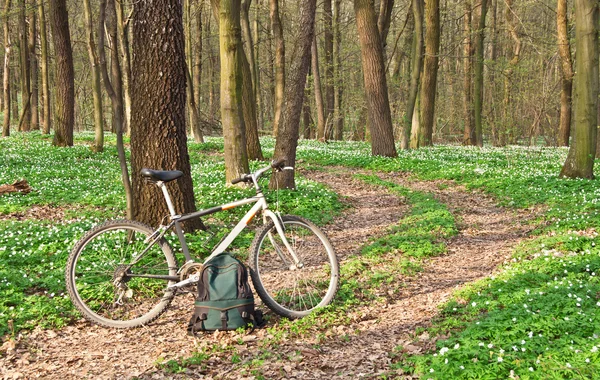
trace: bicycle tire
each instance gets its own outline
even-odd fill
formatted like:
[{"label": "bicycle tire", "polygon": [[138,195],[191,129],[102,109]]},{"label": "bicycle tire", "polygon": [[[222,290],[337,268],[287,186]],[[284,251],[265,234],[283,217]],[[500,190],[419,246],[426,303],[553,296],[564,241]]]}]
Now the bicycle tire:
[{"label": "bicycle tire", "polygon": [[[339,283],[339,265],[333,248],[325,234],[313,223],[300,217],[291,215],[286,215],[281,217],[286,238],[294,250],[303,266],[299,268],[294,268],[290,261],[285,262],[281,255],[277,253],[278,248],[282,253],[285,246],[272,221],[261,228],[257,233],[250,249],[250,273],[255,290],[265,305],[278,315],[292,319],[300,318],[309,314],[317,308],[328,305],[334,299]],[[307,294],[300,293],[307,290]]]},{"label": "bicycle tire", "polygon": [[[107,327],[120,328],[131,328],[148,324],[160,316],[170,304],[175,294],[174,290],[167,290],[167,285],[175,282],[164,279],[137,277],[143,275],[177,276],[177,264],[172,249],[166,240],[162,239],[154,243],[137,264],[125,271],[125,267],[149,244],[143,241],[154,232],[149,226],[131,220],[115,220],[106,222],[91,229],[76,243],[68,258],[66,270],[66,283],[69,295],[74,305],[87,320]],[[121,280],[116,279],[121,276]]]}]

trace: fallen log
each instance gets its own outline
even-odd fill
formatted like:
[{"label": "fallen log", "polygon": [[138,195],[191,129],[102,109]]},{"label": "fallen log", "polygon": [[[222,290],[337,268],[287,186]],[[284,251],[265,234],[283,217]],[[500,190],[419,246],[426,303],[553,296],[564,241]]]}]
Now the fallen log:
[{"label": "fallen log", "polygon": [[0,185],[0,195],[5,194],[18,192],[24,194],[26,194],[32,191],[32,189],[28,183],[26,179],[16,180],[13,184],[7,185]]}]

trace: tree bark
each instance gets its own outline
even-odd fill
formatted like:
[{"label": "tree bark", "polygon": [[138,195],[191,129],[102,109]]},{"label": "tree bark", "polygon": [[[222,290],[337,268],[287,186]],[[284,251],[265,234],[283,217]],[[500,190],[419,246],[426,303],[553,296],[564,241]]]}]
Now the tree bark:
[{"label": "tree bark", "polygon": [[118,115],[113,114],[113,131],[116,130],[115,125],[119,124],[124,132],[125,130],[125,116],[124,105],[123,76],[120,61],[120,55],[118,45],[118,29],[117,22],[116,3],[120,0],[108,0],[107,5],[107,21],[105,26],[107,35],[109,39],[111,76],[113,89],[120,100],[121,106],[119,110],[120,114]]},{"label": "tree bark", "polygon": [[[314,40],[314,24],[316,8],[316,0],[305,0],[299,3],[300,10],[299,35],[299,59],[293,60],[290,75],[286,88],[285,97],[287,101],[285,105],[273,155],[275,159],[285,158],[287,166],[295,167],[297,142],[298,144],[300,118],[303,105],[306,78],[311,65],[311,46]],[[269,187],[272,189],[277,188],[295,188],[294,171],[282,171],[272,174]]]},{"label": "tree bark", "polygon": [[240,22],[241,0],[211,0],[213,11],[218,16],[221,66],[221,118],[225,143],[224,151],[225,155],[226,183],[230,183],[234,179],[249,172],[246,137],[245,132],[246,128],[243,110],[243,81],[244,81],[240,56],[244,54],[241,42],[241,26]]},{"label": "tree bark", "polygon": [[122,87],[124,106],[123,133],[127,134],[130,130],[131,114],[131,65],[129,36],[129,19],[125,20],[125,7],[123,1],[115,1],[118,35],[118,43],[120,50],[122,66]]},{"label": "tree bark", "polygon": [[[190,0],[185,0],[184,5],[185,39],[186,70],[187,90],[187,106],[189,113],[190,130],[195,142],[200,143],[204,143],[204,138],[202,130],[198,104],[197,105],[196,89],[194,81],[195,72],[194,68],[196,68],[193,51],[193,31],[194,19],[192,16],[191,4]],[[197,60],[201,60],[200,56]]]},{"label": "tree bark", "polygon": [[571,52],[568,34],[567,0],[558,0],[557,5],[557,38],[559,55],[561,59],[561,72],[562,76],[561,83],[560,113],[559,122],[559,137],[558,142],[559,146],[569,146],[569,141],[571,129],[572,96],[573,76],[573,70]]},{"label": "tree bark", "polygon": [[285,70],[285,46],[283,34],[283,28],[281,22],[279,11],[279,0],[269,0],[271,25],[275,47],[275,81],[274,104],[273,135],[277,136],[279,126],[284,102],[285,81],[286,77]]},{"label": "tree bark", "polygon": [[[506,21],[508,28],[508,32],[510,37],[513,41],[512,57],[508,64],[508,68],[504,72],[504,81],[503,118],[505,123],[511,125],[513,120],[513,116],[511,104],[512,103],[511,84],[513,73],[520,60],[522,44],[517,32],[518,26],[517,22],[514,17],[513,0],[505,0],[506,7],[505,14]],[[508,131],[503,132],[508,138],[510,143],[516,142],[514,139],[514,131]],[[501,145],[505,145],[506,141],[504,136],[501,140]]]},{"label": "tree bark", "polygon": [[463,102],[464,110],[464,121],[465,123],[463,139],[463,145],[475,145],[476,143],[474,124],[473,102],[472,87],[473,80],[472,59],[473,52],[472,43],[472,5],[471,0],[466,0],[464,4],[465,8],[464,21],[464,46],[463,50],[464,86],[464,98]]},{"label": "tree bark", "polygon": [[[325,120],[326,124],[325,128],[326,132],[333,131],[335,100],[334,71],[333,50],[333,25],[332,0],[323,0],[323,7],[324,51],[325,71],[324,80],[325,84],[324,88],[325,96]],[[330,138],[329,134],[326,139]]]},{"label": "tree bark", "polygon": [[[185,124],[186,86],[186,75],[182,13],[181,3],[177,0],[147,0],[135,3],[133,17],[132,64],[132,84],[131,163],[133,178],[135,213],[136,219],[156,226],[168,212],[164,202],[157,202],[160,193],[156,187],[145,185],[138,173],[145,167],[157,169],[182,171],[184,176],[168,185],[175,209],[180,213],[188,213],[196,210],[192,181]],[[186,230],[190,231],[196,228],[203,228],[202,222],[198,219],[186,223]]]},{"label": "tree bark", "polygon": [[483,147],[483,119],[482,121],[483,107],[484,57],[484,49],[485,27],[488,0],[481,0],[480,5],[480,13],[478,23],[478,28],[475,37],[475,57],[474,90],[474,105],[475,127],[476,146]]},{"label": "tree bark", "polygon": [[433,132],[435,120],[435,104],[437,88],[437,78],[439,57],[440,35],[440,19],[439,0],[428,0],[425,5],[426,32],[425,37],[425,54],[421,88],[421,124],[419,138],[419,146],[429,146],[433,145]]},{"label": "tree bark", "polygon": [[37,13],[35,10],[36,5],[35,0],[30,0],[29,7],[30,5],[28,40],[29,65],[30,69],[30,79],[31,101],[30,112],[31,118],[30,125],[30,129],[35,130],[40,130],[39,121],[38,92],[38,64],[36,51],[37,39]]},{"label": "tree bark", "polygon": [[23,116],[20,130],[25,131],[29,131],[31,128],[31,112],[30,107],[24,107],[30,100],[31,95],[30,78],[30,58],[28,42],[28,34],[26,16],[26,0],[21,0],[19,7],[19,15],[18,20],[19,34],[20,66],[21,100]]},{"label": "tree bark", "polygon": [[95,138],[93,148],[94,151],[99,152],[103,151],[104,145],[104,123],[100,75],[100,69],[97,54],[94,34],[93,29],[92,13],[91,9],[90,0],[83,0],[85,22],[86,28],[88,57],[91,65],[93,102],[94,106],[94,116]]},{"label": "tree bark", "polygon": [[[115,132],[118,157],[121,171],[122,180],[126,197],[126,210],[128,219],[135,219],[135,208],[134,197],[124,148],[123,133],[124,118],[123,99],[116,92],[112,83],[106,61],[106,55],[104,39],[107,33],[112,44],[116,44],[116,34],[112,24],[116,22],[117,15],[114,3],[109,6],[106,0],[100,0],[100,10],[98,35],[99,41],[99,65],[106,90],[110,98],[113,114],[113,125]],[[112,2],[115,0],[107,0]],[[107,25],[105,26],[105,20]]]},{"label": "tree bark", "polygon": [[391,22],[391,18],[394,5],[394,0],[380,0],[380,7],[377,24],[385,55],[385,52],[387,44],[387,38]]},{"label": "tree bark", "polygon": [[[418,135],[420,123],[413,123],[413,115],[416,109],[417,113],[416,119],[419,120],[418,107],[415,107],[418,97],[420,80],[423,67],[423,52],[424,48],[423,33],[424,11],[423,0],[412,0],[412,10],[414,22],[414,35],[412,47],[410,83],[408,99],[406,109],[406,115],[404,121],[404,127],[401,142],[401,149],[418,148],[418,138],[411,140],[412,129],[417,137]],[[414,141],[412,145],[409,142]]]},{"label": "tree bark", "polygon": [[47,38],[46,15],[44,7],[44,2],[40,0],[38,7],[40,26],[40,44],[41,54],[40,67],[41,75],[42,97],[42,101],[43,109],[42,114],[43,134],[49,134],[51,127],[50,91],[49,84],[48,59],[48,45]]},{"label": "tree bark", "polygon": [[[2,136],[7,138],[10,134],[11,108],[11,95],[10,72],[10,58],[12,45],[10,38],[10,34],[9,17],[4,17],[3,30],[4,35],[3,38],[5,55],[4,55],[3,78],[3,127]],[[4,5],[4,14],[8,16],[11,6],[11,0],[5,0]]]},{"label": "tree bark", "polygon": [[74,83],[74,74],[72,50],[69,27],[68,11],[66,5],[66,0],[50,0],[50,19],[52,30],[56,64],[55,65],[55,87],[54,128],[55,132],[52,145],[64,147],[73,145],[74,109],[75,102]]},{"label": "tree bark", "polygon": [[317,116],[317,125],[316,140],[323,142],[327,141],[326,130],[325,109],[320,76],[317,41],[316,36],[314,36],[311,46],[311,61],[312,73],[314,84],[315,100]]},{"label": "tree bark", "polygon": [[575,122],[572,141],[567,158],[560,173],[561,177],[594,179],[593,170],[596,146],[597,132],[599,69],[598,31],[599,15],[598,2],[594,0],[575,0],[575,25],[577,57],[576,61],[575,90]]},{"label": "tree bark", "polygon": [[344,82],[342,75],[342,67],[341,46],[342,40],[340,26],[340,14],[341,0],[334,0],[333,18],[334,28],[334,62],[335,60],[334,75],[335,80],[334,87],[334,129],[335,133],[334,136],[335,140],[343,140],[344,120],[344,116],[342,108],[342,101]]},{"label": "tree bark", "polygon": [[396,158],[397,154],[394,143],[393,129],[388,94],[382,44],[377,26],[377,21],[372,2],[368,0],[355,0],[354,5],[361,49],[363,76],[367,101],[371,139],[372,154]]}]

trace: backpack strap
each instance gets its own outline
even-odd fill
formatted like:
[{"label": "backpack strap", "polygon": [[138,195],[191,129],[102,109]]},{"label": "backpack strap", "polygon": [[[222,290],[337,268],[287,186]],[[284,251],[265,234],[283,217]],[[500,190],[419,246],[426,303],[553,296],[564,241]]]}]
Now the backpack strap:
[{"label": "backpack strap", "polygon": [[227,330],[227,325],[228,317],[227,312],[228,311],[225,310],[221,311],[220,316],[220,317],[222,325],[222,329],[223,331]]}]

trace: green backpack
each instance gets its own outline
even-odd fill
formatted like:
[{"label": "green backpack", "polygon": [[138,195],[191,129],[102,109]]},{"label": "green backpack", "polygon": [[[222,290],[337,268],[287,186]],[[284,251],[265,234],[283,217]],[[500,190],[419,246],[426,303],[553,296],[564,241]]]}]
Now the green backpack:
[{"label": "green backpack", "polygon": [[198,295],[195,302],[194,313],[188,325],[188,333],[192,334],[197,331],[234,330],[243,327],[256,327],[262,324],[262,313],[255,309],[254,298],[248,280],[248,273],[244,264],[229,254],[223,253],[208,261],[202,268],[199,281],[197,285]]}]

